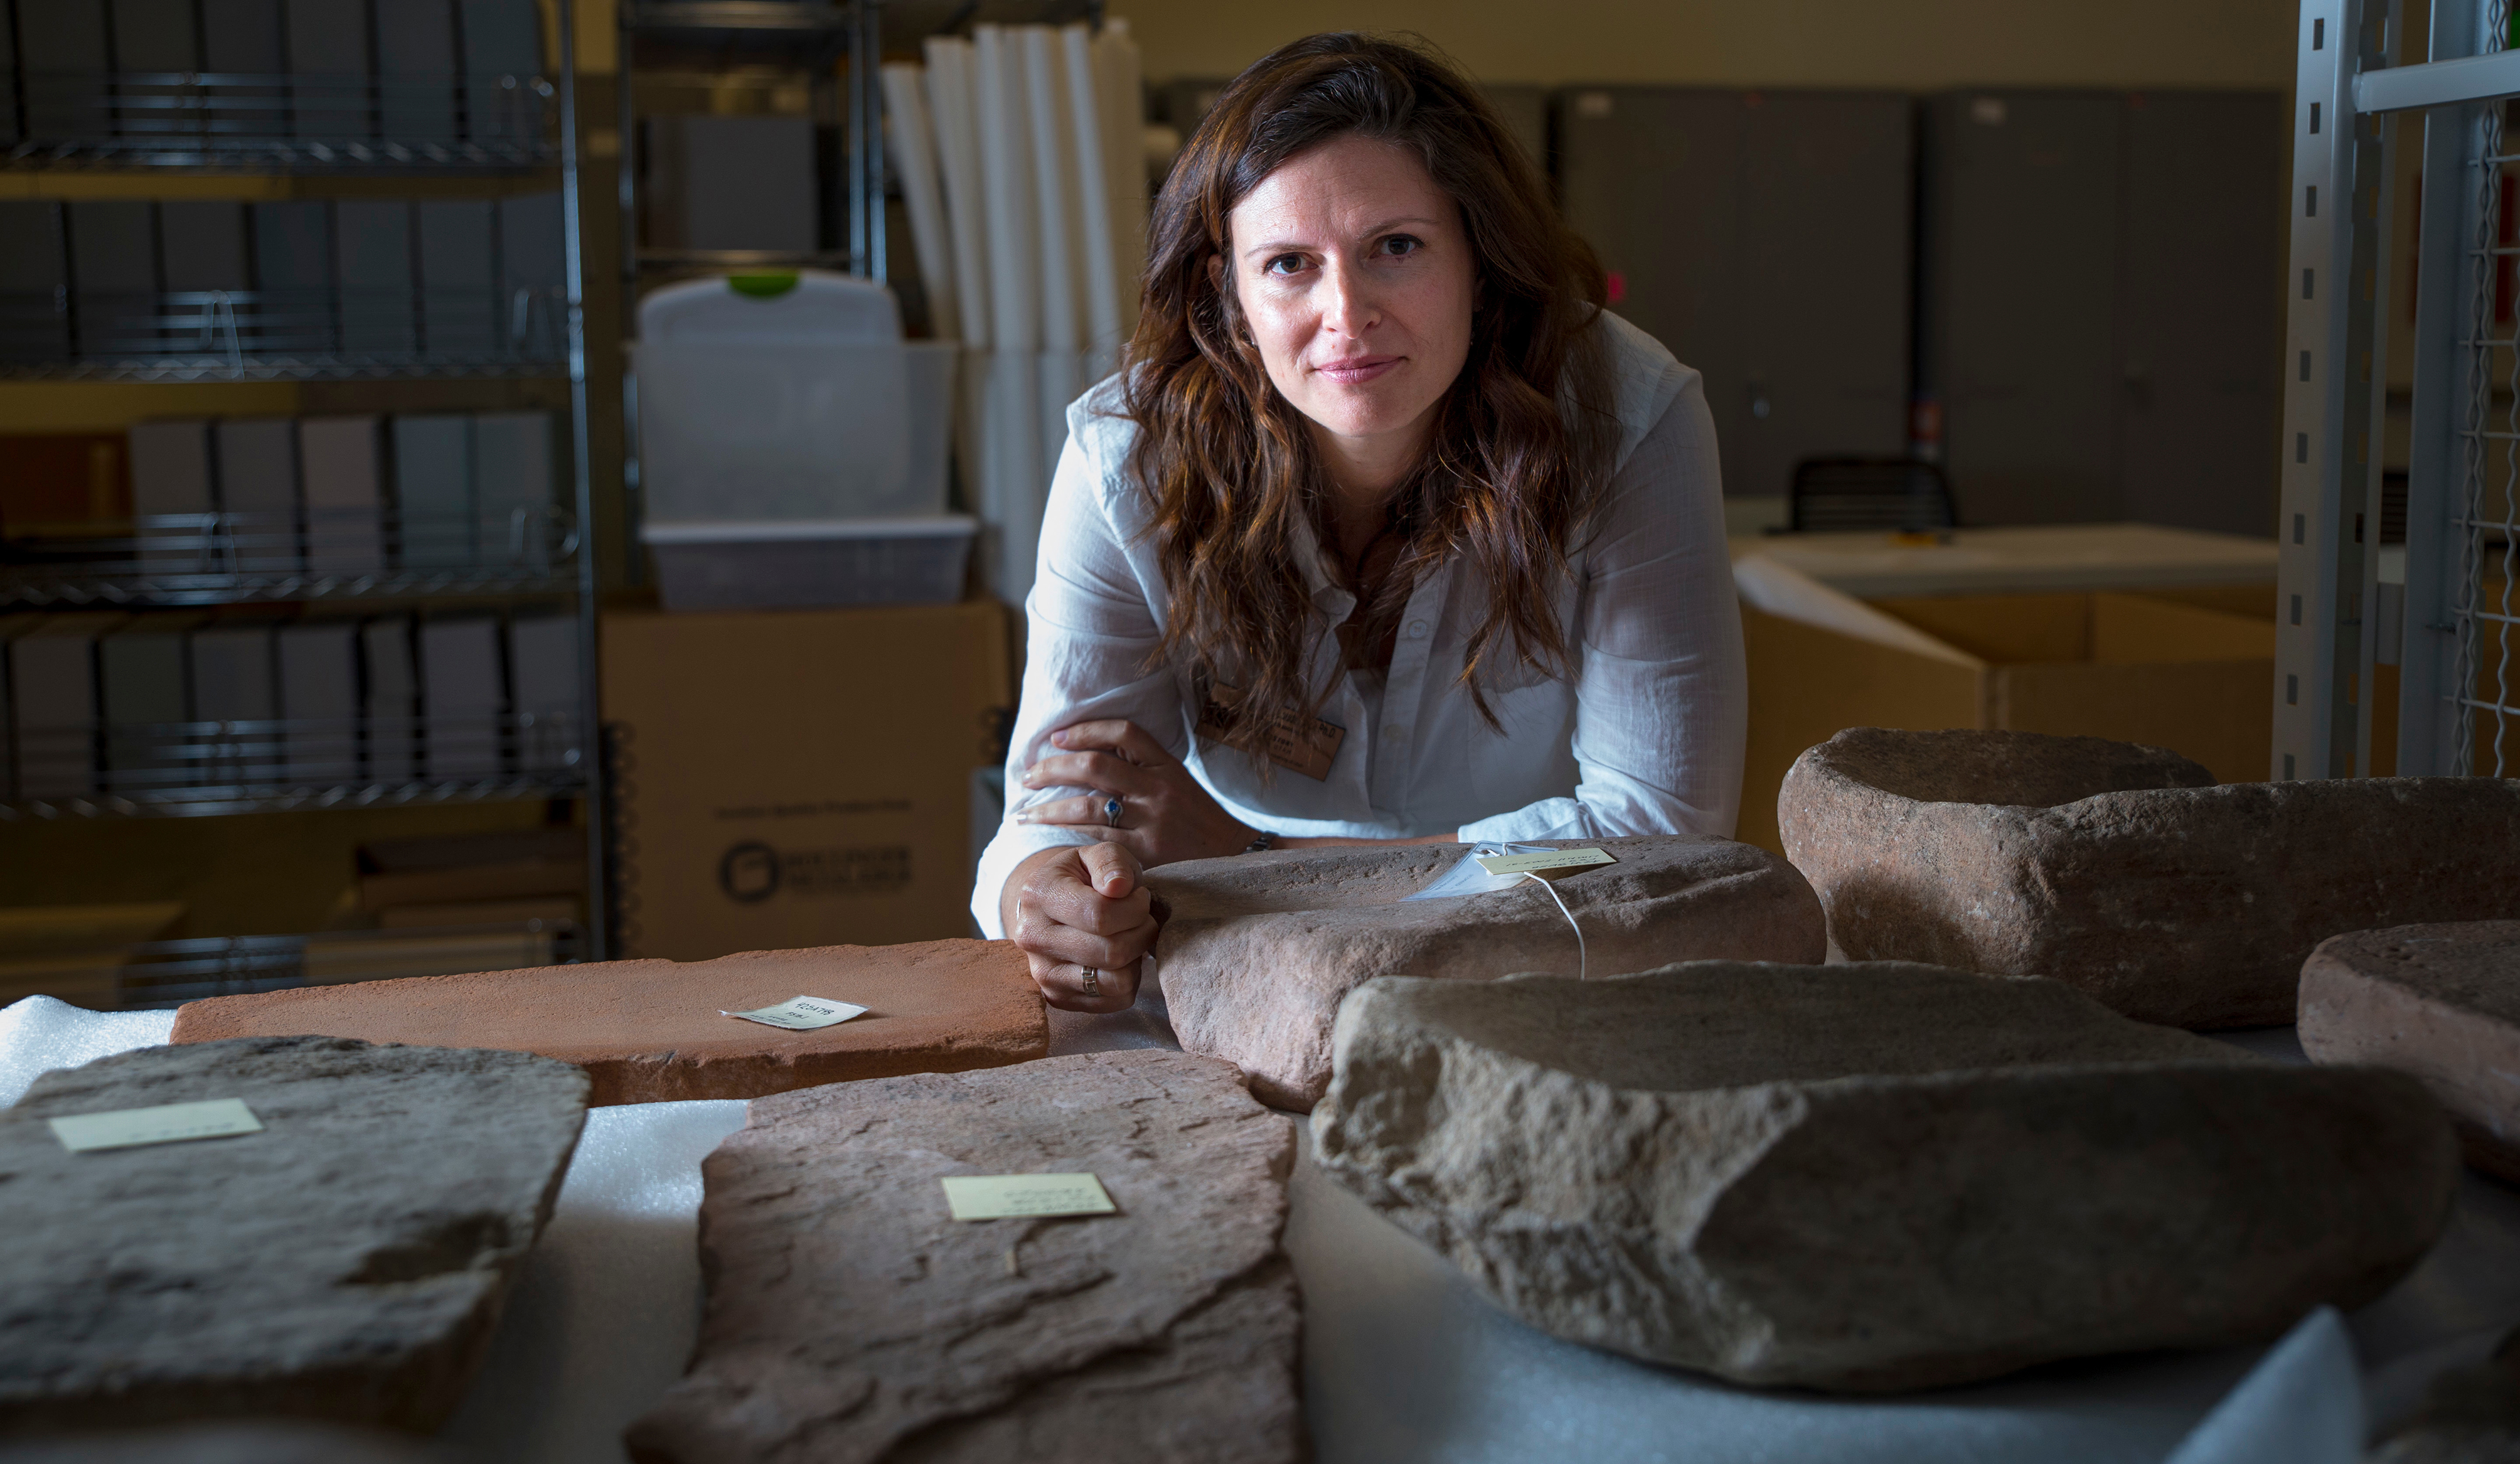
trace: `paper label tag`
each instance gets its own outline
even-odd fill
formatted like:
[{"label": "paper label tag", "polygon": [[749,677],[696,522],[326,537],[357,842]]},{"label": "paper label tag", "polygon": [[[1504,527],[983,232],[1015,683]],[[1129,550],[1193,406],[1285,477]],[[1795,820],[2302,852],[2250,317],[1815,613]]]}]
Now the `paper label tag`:
[{"label": "paper label tag", "polygon": [[1506,843],[1482,843],[1475,846],[1426,887],[1404,898],[1413,900],[1456,897],[1507,890],[1524,882],[1519,874],[1501,876],[1489,874],[1478,862],[1481,857],[1511,853],[1544,851],[1540,846]]},{"label": "paper label tag", "polygon": [[263,1126],[241,1099],[228,1098],[54,1118],[47,1121],[59,1141],[70,1152],[86,1152],[262,1132]]},{"label": "paper label tag", "polygon": [[[1317,716],[1303,717],[1288,709],[1281,709],[1267,729],[1267,744],[1270,759],[1278,765],[1319,781],[1326,780],[1344,738],[1344,728]],[[1245,693],[1237,688],[1217,684],[1210,699],[1201,708],[1197,720],[1198,733],[1212,741],[1220,740],[1227,729],[1232,709],[1239,705]]]},{"label": "paper label tag", "polygon": [[760,1009],[737,1012],[721,1011],[723,1015],[790,1030],[807,1030],[829,1027],[848,1020],[867,1011],[863,1006],[798,994],[786,1002]]},{"label": "paper label tag", "polygon": [[1549,849],[1475,856],[1479,865],[1494,876],[1548,875],[1557,871],[1569,871],[1616,862],[1615,858],[1598,846],[1567,849]]},{"label": "paper label tag", "polygon": [[1088,1173],[1050,1173],[1042,1174],[945,1177],[941,1180],[955,1220],[1106,1213],[1116,1213],[1116,1208],[1095,1175]]}]

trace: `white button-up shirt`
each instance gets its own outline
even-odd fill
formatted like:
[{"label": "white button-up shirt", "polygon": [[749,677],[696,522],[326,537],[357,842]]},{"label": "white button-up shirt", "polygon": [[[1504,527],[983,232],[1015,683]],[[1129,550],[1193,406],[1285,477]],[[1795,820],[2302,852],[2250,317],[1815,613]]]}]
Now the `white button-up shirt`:
[{"label": "white button-up shirt", "polygon": [[[1069,435],[1047,503],[1035,584],[1027,600],[1028,654],[1006,775],[1010,812],[1091,789],[1022,789],[1021,772],[1044,755],[1050,733],[1083,720],[1129,719],[1168,749],[1237,820],[1286,837],[1408,838],[1447,831],[1463,841],[1557,839],[1688,832],[1730,838],[1737,815],[1746,717],[1746,681],[1738,612],[1725,540],[1716,444],[1699,376],[1637,328],[1608,315],[1619,436],[1610,485],[1593,523],[1579,532],[1555,605],[1578,673],[1570,682],[1531,669],[1510,653],[1484,688],[1499,726],[1489,726],[1459,680],[1470,633],[1489,611],[1470,564],[1457,555],[1414,588],[1388,668],[1380,678],[1345,670],[1335,634],[1356,601],[1328,574],[1308,525],[1296,543],[1320,625],[1311,674],[1331,691],[1318,713],[1346,732],[1325,779],[1278,766],[1266,778],[1251,756],[1198,738],[1196,693],[1187,666],[1148,668],[1170,600],[1148,528],[1153,507],[1125,467],[1136,425],[1112,412],[1118,381],[1104,381],[1068,409]],[[1041,848],[1096,842],[1092,828],[1017,824],[1005,821],[979,860],[971,912],[989,937],[1001,938],[1000,892],[1015,865]]]}]

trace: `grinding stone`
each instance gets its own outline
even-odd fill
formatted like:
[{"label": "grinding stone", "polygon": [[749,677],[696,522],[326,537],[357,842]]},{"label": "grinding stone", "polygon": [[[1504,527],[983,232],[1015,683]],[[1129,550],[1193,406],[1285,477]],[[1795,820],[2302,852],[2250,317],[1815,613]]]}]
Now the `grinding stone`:
[{"label": "grinding stone", "polygon": [[[942,940],[881,947],[840,946],[746,953],[695,963],[640,960],[301,988],[197,1001],[180,1008],[171,1039],[179,1043],[252,1034],[312,1032],[432,1046],[504,1048],[533,1052],[579,1065],[594,1081],[594,1104],[747,1098],[824,1083],[922,1072],[952,1072],[1022,1062],[1047,1055],[1045,1011],[1023,958],[1009,941]],[[720,1015],[774,1006],[801,993],[869,1007],[869,1012],[832,1027],[794,1032]]]}]

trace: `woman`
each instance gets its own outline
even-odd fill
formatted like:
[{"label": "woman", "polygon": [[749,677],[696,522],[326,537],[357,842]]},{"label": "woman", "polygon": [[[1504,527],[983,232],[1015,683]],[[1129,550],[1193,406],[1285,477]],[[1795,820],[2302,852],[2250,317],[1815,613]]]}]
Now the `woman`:
[{"label": "woman", "polygon": [[1434,56],[1391,41],[1336,33],[1297,41],[1252,66],[1224,92],[1178,160],[1154,209],[1141,319],[1122,372],[1078,402],[1047,508],[1010,772],[1010,817],[981,858],[972,910],[989,935],[1012,935],[1053,1006],[1098,1013],[1129,1007],[1157,926],[1141,871],[1166,862],[1274,847],[1732,832],[1745,718],[1740,629],[1722,533],[1715,443],[1697,374],[1603,309],[1602,271],[1552,210],[1544,181],[1472,86]]}]

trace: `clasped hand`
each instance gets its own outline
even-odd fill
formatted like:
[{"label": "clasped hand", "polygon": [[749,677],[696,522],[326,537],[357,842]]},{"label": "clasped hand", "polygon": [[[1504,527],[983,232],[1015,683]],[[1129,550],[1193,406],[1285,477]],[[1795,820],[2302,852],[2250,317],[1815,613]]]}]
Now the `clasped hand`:
[{"label": "clasped hand", "polygon": [[[1255,831],[1228,814],[1183,765],[1142,729],[1125,719],[1080,722],[1051,735],[1054,748],[1025,771],[1023,788],[1084,787],[1096,793],[1054,800],[1017,812],[1016,822],[1091,828],[1101,843],[1041,851],[1019,864],[1001,898],[1008,935],[1024,950],[1046,1001],[1062,1009],[1092,1012],[1122,1011],[1134,1002],[1145,957],[1160,929],[1159,918],[1140,880],[1145,869],[1173,861],[1237,853],[1255,837]],[[1118,799],[1118,820],[1111,819],[1111,800]]]}]

